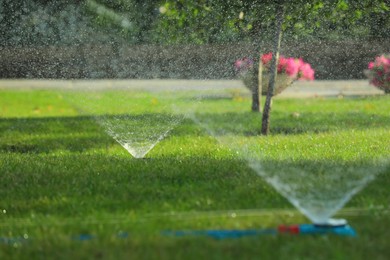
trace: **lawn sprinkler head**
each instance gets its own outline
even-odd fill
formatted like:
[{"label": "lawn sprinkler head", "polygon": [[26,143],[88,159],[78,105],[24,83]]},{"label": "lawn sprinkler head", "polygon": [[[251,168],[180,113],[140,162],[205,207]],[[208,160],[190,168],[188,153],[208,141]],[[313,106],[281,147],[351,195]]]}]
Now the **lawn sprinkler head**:
[{"label": "lawn sprinkler head", "polygon": [[335,219],[331,218],[323,222],[315,223],[314,222],[314,226],[319,227],[324,227],[328,228],[337,227],[342,227],[347,226],[347,220],[343,219]]},{"label": "lawn sprinkler head", "polygon": [[278,233],[299,234],[322,234],[320,235],[329,234],[333,234],[338,235],[356,237],[356,231],[352,227],[348,225],[346,219],[328,219],[327,221],[318,223],[310,224],[291,225],[287,226],[288,225],[282,225],[278,227]]}]

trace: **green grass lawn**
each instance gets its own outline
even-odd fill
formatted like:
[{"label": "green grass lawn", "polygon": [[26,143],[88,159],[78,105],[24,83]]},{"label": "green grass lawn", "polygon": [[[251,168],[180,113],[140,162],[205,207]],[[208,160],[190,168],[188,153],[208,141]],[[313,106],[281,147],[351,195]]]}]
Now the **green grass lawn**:
[{"label": "green grass lawn", "polygon": [[[192,106],[193,93],[162,98],[162,94],[118,91],[100,94],[98,101],[81,99],[77,94],[46,90],[0,90],[0,259],[68,259],[72,257],[79,259],[231,259],[387,259],[390,254],[388,241],[390,225],[390,121],[390,96],[335,99],[331,98],[295,99],[274,99],[271,121],[271,135],[267,137],[259,136],[261,115],[249,112],[250,105],[248,97],[227,94],[208,98],[197,109],[215,129],[225,129],[244,140],[254,139],[260,145],[264,163],[276,163],[287,158],[302,157],[302,161],[354,161],[351,151],[358,147],[367,158],[389,158],[378,176],[362,191],[355,196],[338,215],[347,219],[359,234],[354,238],[331,235],[305,236],[283,235],[269,235],[220,240],[204,237],[170,237],[162,234],[163,230],[234,229],[271,228],[283,224],[309,223],[307,219],[250,168],[247,162],[228,146],[222,146],[202,128],[186,118],[143,159],[135,159],[106,133],[94,119],[93,112],[100,116],[131,113],[135,115],[152,114],[168,114],[174,104],[176,116]],[[325,143],[331,143],[334,150],[321,147]],[[84,240],[79,235],[87,235],[92,238]]]}]

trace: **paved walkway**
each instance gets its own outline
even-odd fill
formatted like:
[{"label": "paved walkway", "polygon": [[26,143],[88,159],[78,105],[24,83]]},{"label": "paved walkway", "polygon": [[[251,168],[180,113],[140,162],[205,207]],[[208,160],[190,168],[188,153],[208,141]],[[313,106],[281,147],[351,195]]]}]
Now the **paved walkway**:
[{"label": "paved walkway", "polygon": [[382,95],[384,92],[373,86],[368,83],[368,80],[336,80],[322,81],[318,81],[308,82],[301,81],[296,82],[290,87],[280,94],[281,97],[305,97],[328,96],[363,96],[378,95]]},{"label": "paved walkway", "polygon": [[[153,91],[166,90],[178,90],[197,89],[201,90],[214,89],[245,89],[240,80],[173,80],[169,79],[143,80],[31,80],[21,79],[19,80],[0,80],[0,89],[78,89],[86,88],[103,89],[141,89]],[[367,80],[317,80],[312,82],[298,81],[288,88],[281,94],[277,97],[305,97],[328,96],[359,96],[380,95],[384,92],[368,84]]]}]

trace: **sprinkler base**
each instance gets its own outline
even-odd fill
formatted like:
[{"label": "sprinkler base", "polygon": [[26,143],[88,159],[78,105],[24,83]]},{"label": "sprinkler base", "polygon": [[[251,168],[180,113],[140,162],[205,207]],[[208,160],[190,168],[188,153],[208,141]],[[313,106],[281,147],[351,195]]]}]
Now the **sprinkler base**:
[{"label": "sprinkler base", "polygon": [[288,226],[282,225],[278,227],[278,232],[280,233],[297,234],[321,234],[319,235],[333,234],[338,235],[355,237],[357,235],[355,230],[350,226],[347,224],[335,226],[329,225],[307,224],[303,224],[299,225],[294,225]]},{"label": "sprinkler base", "polygon": [[320,227],[340,227],[348,225],[347,220],[343,219],[335,219],[331,218],[327,220],[328,221],[318,223],[314,223],[315,226]]},{"label": "sprinkler base", "polygon": [[163,235],[179,237],[188,236],[205,236],[217,239],[239,238],[248,236],[271,235],[283,234],[304,235],[308,234],[319,235],[325,235],[329,234],[354,237],[356,236],[356,231],[350,226],[346,222],[341,226],[341,222],[337,222],[337,226],[335,221],[331,226],[328,222],[327,225],[323,224],[311,224],[289,225],[281,225],[277,228],[263,229],[235,230],[199,230],[177,231],[164,231]]}]

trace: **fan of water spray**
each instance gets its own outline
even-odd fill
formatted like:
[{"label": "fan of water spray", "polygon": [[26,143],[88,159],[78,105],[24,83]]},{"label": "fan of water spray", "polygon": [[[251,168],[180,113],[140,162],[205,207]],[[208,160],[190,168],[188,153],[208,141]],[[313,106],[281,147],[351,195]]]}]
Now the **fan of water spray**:
[{"label": "fan of water spray", "polygon": [[[233,99],[224,101],[220,108],[215,107],[209,96],[203,94],[197,96],[200,100],[188,111],[187,115],[204,128],[223,145],[233,151],[237,157],[246,161],[253,170],[311,220],[314,224],[323,225],[338,224],[333,222],[332,218],[351,198],[380,173],[384,172],[389,165],[390,145],[388,137],[389,127],[370,127],[366,122],[354,125],[343,124],[345,128],[341,129],[337,120],[331,125],[321,125],[318,120],[328,121],[327,117],[333,113],[325,108],[328,101],[324,99],[316,101],[316,115],[310,112],[303,112],[299,117],[312,116],[313,123],[306,119],[307,126],[301,126],[301,130],[293,129],[302,122],[298,117],[295,121],[297,125],[285,125],[277,120],[284,120],[281,116],[274,122],[276,133],[269,136],[260,136],[261,117],[259,113],[248,112],[249,104],[241,105]],[[295,112],[290,114],[284,110],[285,121],[289,121],[297,116]],[[305,111],[305,101],[291,109]]]},{"label": "fan of water spray", "polygon": [[104,86],[72,86],[72,91],[67,91],[66,96],[81,113],[92,117],[103,129],[135,158],[143,158],[182,120],[182,116],[173,113],[170,108],[173,101],[173,93],[169,91],[158,91],[152,92],[134,88],[134,86],[114,87],[112,81],[110,85]]}]

